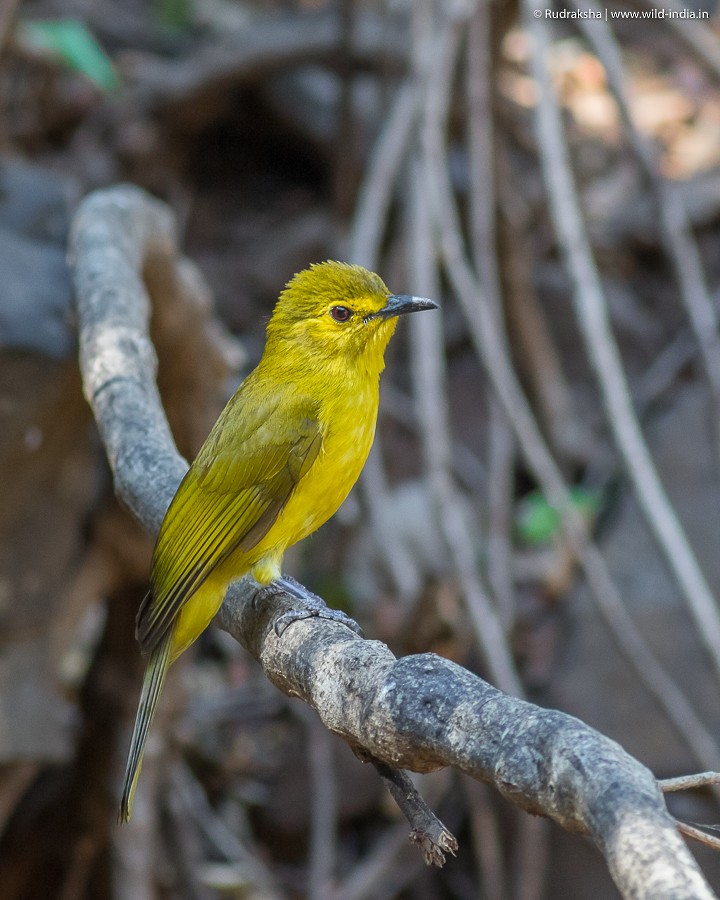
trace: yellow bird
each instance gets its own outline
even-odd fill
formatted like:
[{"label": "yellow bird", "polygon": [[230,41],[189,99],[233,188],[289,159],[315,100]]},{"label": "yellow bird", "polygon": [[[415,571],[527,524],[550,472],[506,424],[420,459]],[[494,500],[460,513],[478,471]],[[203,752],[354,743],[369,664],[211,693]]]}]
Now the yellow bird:
[{"label": "yellow bird", "polygon": [[129,821],[146,739],[167,671],[173,661],[199,637],[217,613],[230,582],[248,573],[263,586],[279,578],[285,549],[317,530],[338,509],[360,474],[373,442],[377,416],[379,377],[384,367],[384,352],[401,314],[437,307],[432,300],[390,293],[380,277],[359,266],[327,261],[296,274],[282,292],[267,327],[267,340],[262,358],[229,401],[179,487],[162,523],[152,561],[151,590],[138,611],[136,634],[143,652],[149,654],[124,780],[119,820]]}]

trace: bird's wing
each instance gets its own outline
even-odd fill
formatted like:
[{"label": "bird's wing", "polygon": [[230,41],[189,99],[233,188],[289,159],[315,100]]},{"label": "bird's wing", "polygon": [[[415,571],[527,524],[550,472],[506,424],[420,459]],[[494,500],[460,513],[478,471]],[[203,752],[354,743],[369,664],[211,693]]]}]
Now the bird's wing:
[{"label": "bird's wing", "polygon": [[313,464],[321,448],[322,434],[313,400],[297,396],[289,401],[286,393],[283,403],[271,402],[249,408],[241,389],[228,406],[181,484],[162,525],[153,560],[152,589],[139,609],[137,620],[137,636],[143,650],[153,650],[167,631],[179,610],[214,568],[236,550],[249,551],[267,534],[300,480]]}]

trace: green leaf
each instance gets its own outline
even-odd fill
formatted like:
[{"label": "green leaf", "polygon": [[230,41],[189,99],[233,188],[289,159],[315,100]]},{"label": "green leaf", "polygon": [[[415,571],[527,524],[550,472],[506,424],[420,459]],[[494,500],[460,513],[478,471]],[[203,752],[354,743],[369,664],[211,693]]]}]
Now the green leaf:
[{"label": "green leaf", "polygon": [[193,0],[155,0],[154,11],[155,9],[155,17],[158,22],[167,27],[178,30],[186,30],[191,26],[193,19]]},{"label": "green leaf", "polygon": [[17,34],[18,40],[27,47],[37,51],[45,51],[63,60],[70,68],[83,74],[103,91],[110,92],[118,87],[119,81],[111,61],[96,41],[86,26],[81,21],[69,18],[44,21],[26,21],[19,24]]},{"label": "green leaf", "polygon": [[[523,542],[533,545],[548,544],[560,531],[560,517],[556,509],[552,507],[541,492],[535,490],[520,501],[515,518],[515,530],[517,535]],[[602,495],[600,491],[574,487],[571,491],[571,506],[588,522],[592,522],[601,507]]]}]

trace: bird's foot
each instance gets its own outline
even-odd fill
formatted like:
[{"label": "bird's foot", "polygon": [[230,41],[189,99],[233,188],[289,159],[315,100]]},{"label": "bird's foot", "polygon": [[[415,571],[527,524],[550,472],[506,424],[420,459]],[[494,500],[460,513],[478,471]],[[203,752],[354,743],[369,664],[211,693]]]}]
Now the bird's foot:
[{"label": "bird's foot", "polygon": [[265,602],[280,594],[285,593],[285,587],[277,580],[268,584],[259,586],[253,595],[251,601],[253,610],[256,610]]},{"label": "bird's foot", "polygon": [[277,579],[257,593],[252,603],[256,604],[263,599],[278,593],[288,594],[299,601],[302,605],[298,608],[289,610],[276,618],[274,628],[276,634],[279,638],[290,624],[296,621],[311,618],[320,618],[337,622],[347,627],[358,634],[363,634],[360,625],[343,611],[332,609],[318,596],[310,592],[293,579],[286,576]]}]

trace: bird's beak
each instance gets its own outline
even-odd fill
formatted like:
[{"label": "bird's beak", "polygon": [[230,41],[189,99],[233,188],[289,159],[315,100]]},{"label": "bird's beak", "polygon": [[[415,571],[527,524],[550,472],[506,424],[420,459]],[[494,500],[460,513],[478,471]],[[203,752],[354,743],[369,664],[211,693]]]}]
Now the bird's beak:
[{"label": "bird's beak", "polygon": [[387,299],[386,305],[372,316],[375,318],[390,318],[417,311],[432,309],[438,308],[438,304],[430,299],[407,295],[390,295]]}]

